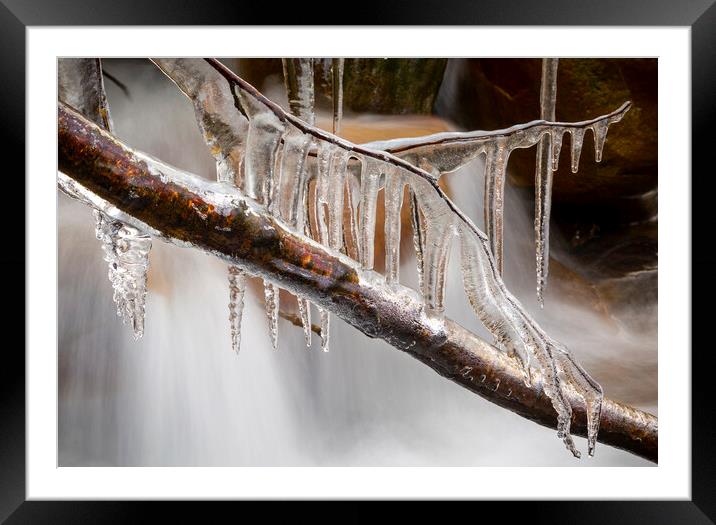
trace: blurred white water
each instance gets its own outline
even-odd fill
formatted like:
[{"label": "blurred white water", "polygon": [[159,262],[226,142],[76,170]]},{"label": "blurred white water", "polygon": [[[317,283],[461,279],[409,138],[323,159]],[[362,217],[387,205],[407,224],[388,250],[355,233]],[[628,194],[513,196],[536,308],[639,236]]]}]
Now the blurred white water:
[{"label": "blurred white water", "polygon": [[[261,295],[254,286],[247,294],[240,356],[231,353],[227,305],[229,297],[225,263],[195,250],[177,248],[155,240],[151,256],[145,335],[138,343],[115,313],[107,272],[89,208],[59,195],[59,461],[61,466],[100,465],[135,466],[237,466],[310,465],[333,466],[472,466],[476,465],[641,466],[651,463],[600,444],[594,459],[574,460],[553,432],[487,402],[436,374],[431,369],[380,341],[369,339],[334,317],[331,352],[323,355],[317,335],[312,349],[305,350],[301,329],[281,319],[279,327],[279,352],[272,351]],[[548,290],[545,311],[538,311],[535,294],[532,214],[519,195],[508,186],[505,225],[505,276],[507,283],[550,334],[565,343],[591,372],[604,384],[606,396],[639,399],[644,408],[656,410],[656,333],[635,331],[563,301]],[[187,170],[213,179],[213,162],[200,137],[190,103],[150,64],[112,62],[107,68],[130,87],[131,100],[107,81],[108,96],[117,134],[129,144]],[[474,165],[450,176],[450,195],[481,226],[482,187],[479,166]],[[457,257],[452,257],[448,286],[447,314],[468,328],[486,334],[473,315],[462,291]],[[413,287],[417,283],[408,236],[402,248],[401,282]],[[280,88],[267,89],[270,97],[280,97]],[[578,437],[578,446],[585,451],[586,442]]]}]

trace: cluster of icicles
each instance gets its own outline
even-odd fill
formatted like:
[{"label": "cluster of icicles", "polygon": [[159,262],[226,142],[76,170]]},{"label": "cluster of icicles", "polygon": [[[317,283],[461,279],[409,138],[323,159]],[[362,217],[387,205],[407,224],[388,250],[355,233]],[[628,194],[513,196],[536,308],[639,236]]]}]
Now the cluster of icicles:
[{"label": "cluster of icicles", "polygon": [[[340,128],[343,60],[333,59],[334,134],[314,127],[313,59],[283,59],[285,79],[291,113],[288,113],[214,59],[151,59],[192,102],[204,139],[217,162],[217,177],[220,182],[236,186],[250,198],[265,206],[268,211],[300,233],[356,260],[365,270],[373,270],[377,201],[381,188],[385,205],[385,278],[388,283],[399,285],[401,212],[406,187],[413,227],[420,290],[428,313],[435,316],[443,315],[446,272],[452,242],[459,242],[464,289],[478,318],[494,336],[496,346],[519,359],[529,385],[534,370],[541,376],[542,387],[558,414],[558,434],[577,458],[581,454],[576,450],[570,432],[572,408],[568,400],[570,388],[584,400],[587,409],[588,452],[594,454],[602,401],[602,389],[572,357],[564,346],[548,337],[501,281],[504,184],[510,152],[540,144],[547,159],[540,162],[538,152],[538,180],[544,180],[542,198],[548,211],[552,171],[556,169],[564,133],[571,134],[572,170],[576,172],[586,129],[592,129],[599,162],[609,125],[619,121],[630,106],[626,103],[614,112],[582,123],[535,121],[496,132],[440,133],[431,136],[355,145],[335,135]],[[437,183],[443,174],[452,172],[484,154],[485,164],[485,223],[488,235],[483,234],[450,200]],[[247,275],[238,265],[229,267],[231,346],[238,352]],[[279,290],[276,284],[265,281],[265,302],[270,334],[275,349],[277,345]],[[546,252],[548,215],[546,221],[538,203],[538,282],[540,277],[540,249],[543,257]],[[307,345],[311,344],[310,302],[299,296],[298,305]],[[330,314],[320,308],[322,349],[328,351]],[[549,97],[543,97],[543,117]],[[543,269],[541,287],[547,272]]]},{"label": "cluster of icicles", "polygon": [[[496,345],[519,358],[525,370],[525,382],[531,382],[531,367],[537,368],[543,379],[543,387],[558,414],[558,432],[569,449],[578,456],[569,432],[571,407],[567,399],[567,387],[577,390],[587,405],[589,454],[594,453],[602,396],[601,387],[574,361],[566,348],[549,338],[506,288],[501,278],[504,185],[506,165],[512,150],[534,146],[547,137],[548,168],[555,171],[564,133],[571,134],[573,172],[577,169],[585,131],[591,128],[599,161],[609,125],[621,119],[629,104],[608,115],[589,121],[571,124],[537,121],[499,132],[443,133],[425,137],[378,142],[359,146],[339,138],[341,88],[334,85],[334,135],[315,127],[312,59],[284,59],[284,72],[291,114],[287,113],[215,60],[153,59],[156,65],[191,99],[208,146],[216,159],[218,180],[235,185],[292,227],[336,251],[340,251],[359,262],[364,269],[373,269],[377,198],[380,190],[384,190],[386,282],[399,283],[400,213],[406,186],[410,202],[420,287],[427,311],[440,316],[443,310],[448,257],[452,241],[460,242],[464,287],[474,311],[496,339]],[[454,171],[481,155],[485,155],[485,209],[486,237],[450,200],[436,184],[441,175]],[[229,272],[232,339],[237,352],[246,275],[235,266]],[[275,283],[265,282],[265,299],[272,341],[276,347],[279,293]],[[307,341],[310,345],[310,306],[304,298],[297,299]],[[322,349],[328,350],[329,314],[321,309]],[[340,81],[343,63],[334,60],[332,79]]]}]

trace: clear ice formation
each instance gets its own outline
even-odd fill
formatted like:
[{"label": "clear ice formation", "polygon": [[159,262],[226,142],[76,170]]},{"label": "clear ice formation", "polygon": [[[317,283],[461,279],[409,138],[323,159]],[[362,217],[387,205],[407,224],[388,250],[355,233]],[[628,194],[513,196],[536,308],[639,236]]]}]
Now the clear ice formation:
[{"label": "clear ice formation", "polygon": [[[288,163],[282,166],[282,172],[304,173],[302,181],[286,177],[282,178],[281,194],[290,194],[293,198],[285,199],[284,208],[279,210],[281,217],[294,227],[306,234],[310,234],[307,212],[308,208],[307,193],[304,189],[306,185],[306,171],[304,167],[311,141],[299,133],[288,137],[284,137],[284,149],[288,149],[292,154],[283,154],[283,161]],[[285,85],[289,101],[289,106],[292,114],[310,125],[315,125],[314,65],[312,58],[284,58],[282,61]],[[304,333],[304,337],[307,348],[311,348],[311,305],[305,298],[297,297],[299,313]],[[327,348],[328,334],[328,327],[321,331],[323,347]]]},{"label": "clear ice formation", "polygon": [[[559,153],[561,146],[561,136],[555,136],[553,141],[551,135],[544,135],[537,146],[535,184],[535,238],[537,285],[537,296],[539,304],[543,307],[543,294],[549,270],[549,228],[550,220],[553,173],[558,167]],[[555,121],[556,117],[557,80],[558,58],[543,58],[542,63],[541,91],[540,96],[540,117],[545,120]],[[595,140],[597,130],[595,129]]]},{"label": "clear ice formation", "polygon": [[239,267],[231,265],[228,270],[229,276],[229,286],[230,294],[229,309],[230,331],[232,347],[233,351],[238,354],[240,349],[241,335],[241,325],[244,306],[244,300],[246,285],[246,275]]},{"label": "clear ice formation", "polygon": [[[313,235],[309,227],[309,220],[304,217],[304,232],[311,235],[325,245],[338,250],[342,249],[342,216],[344,191],[343,184],[343,177],[346,167],[331,171],[330,162],[348,162],[348,157],[337,161],[331,158],[332,152],[330,148],[321,148],[318,153],[314,220],[318,228],[317,235]],[[292,114],[312,127],[315,123],[315,111],[313,59],[307,58],[282,58],[285,85],[289,101],[289,107]],[[339,133],[342,119],[344,59],[331,59],[333,105],[333,133]],[[298,143],[300,162],[305,164],[308,149],[313,143],[302,134],[289,133],[283,138],[284,148],[292,146],[292,141]],[[289,186],[281,188],[281,194],[291,196],[283,200],[294,202],[298,200],[300,191],[306,192],[307,188],[299,189],[297,177],[290,177],[281,175],[281,184]],[[321,346],[324,352],[329,352],[330,324],[330,313],[319,307],[320,322]],[[307,346],[311,344],[310,311],[310,303],[299,297],[299,310]],[[292,156],[284,153],[283,158],[289,165],[282,164],[282,173],[299,173],[298,168],[292,164]],[[280,214],[281,218],[288,221],[292,226],[297,227],[297,222],[291,214],[285,215]],[[328,177],[337,175],[341,181],[328,181]],[[300,200],[306,210],[308,210],[308,201]],[[341,210],[340,217],[335,214],[336,210]]]},{"label": "clear ice formation", "polygon": [[[313,126],[311,66],[301,58],[284,62],[291,109],[296,115],[289,114],[214,59],[153,59],[194,103],[199,124],[215,158],[220,179],[232,183],[299,233],[308,235],[331,249],[351,257],[369,271],[374,265],[377,198],[383,188],[386,212],[384,246],[387,282],[399,285],[400,213],[406,188],[413,226],[420,289],[427,313],[439,319],[443,314],[448,259],[452,242],[458,242],[464,288],[475,313],[505,351],[521,362],[528,385],[536,373],[558,416],[558,435],[575,456],[579,456],[570,435],[571,407],[566,393],[572,388],[587,404],[588,452],[594,454],[602,400],[602,389],[577,363],[566,348],[549,337],[508,290],[501,278],[504,183],[506,166],[512,150],[534,146],[549,135],[553,159],[557,158],[565,132],[572,136],[572,168],[577,169],[585,130],[592,129],[599,160],[608,126],[620,120],[631,104],[603,116],[583,122],[565,123],[540,120],[492,132],[447,133],[357,145]],[[481,155],[485,155],[485,221],[489,235],[485,235],[459,210],[437,184],[440,177],[461,167]],[[276,341],[277,286],[268,284],[265,288],[272,340]],[[324,350],[328,349],[328,311],[321,311]]]},{"label": "clear ice formation", "polygon": [[[144,330],[145,305],[147,290],[146,286],[151,246],[151,237],[132,226],[110,218],[99,210],[94,210],[96,225],[96,238],[101,241],[105,260],[108,264],[108,276],[113,289],[113,298],[117,308],[117,313],[124,323],[131,325],[135,339],[141,338]],[[58,63],[58,93],[59,99],[71,106],[90,120],[108,131],[112,131],[112,122],[105,93],[100,59],[86,58],[59,58]]]},{"label": "clear ice formation", "polygon": [[[448,258],[453,241],[459,243],[464,287],[475,313],[504,349],[522,363],[527,384],[537,372],[558,416],[558,435],[575,456],[579,456],[570,434],[572,408],[566,398],[570,388],[579,393],[588,408],[588,454],[594,453],[602,399],[602,389],[577,363],[566,348],[548,336],[507,289],[501,277],[497,248],[500,244],[505,167],[512,150],[534,146],[548,133],[556,145],[566,132],[576,136],[590,128],[599,142],[607,126],[621,119],[629,103],[610,114],[588,121],[573,123],[537,121],[494,132],[444,133],[423,137],[357,145],[323,131],[285,111],[213,59],[207,62],[227,80],[239,113],[248,119],[248,143],[244,160],[245,176],[254,182],[244,191],[275,213],[295,209],[294,204],[301,201],[310,211],[307,223],[295,225],[300,234],[307,225],[312,236],[331,249],[355,257],[365,269],[373,268],[376,220],[375,211],[380,188],[384,190],[386,209],[385,237],[386,279],[396,285],[399,281],[400,211],[406,186],[413,220],[421,292],[427,313],[438,318],[443,314]],[[455,170],[483,153],[486,157],[490,238],[485,235],[459,210],[438,185],[439,176]]]},{"label": "clear ice formation", "polygon": [[[552,172],[556,170],[564,134],[569,133],[571,137],[572,172],[577,173],[585,131],[591,128],[595,142],[595,161],[600,162],[608,127],[620,120],[632,104],[627,102],[613,112],[588,121],[570,123],[554,122],[539,120],[497,131],[449,132],[414,138],[380,141],[364,144],[364,147],[388,152],[420,168],[437,180],[444,174],[454,172],[483,154],[485,160],[484,181],[484,221],[499,273],[503,269],[503,233],[504,195],[506,168],[511,152],[519,148],[528,148],[547,140],[549,149],[545,157],[549,163],[549,176],[540,178],[538,189],[536,221],[539,226],[537,256],[539,264],[541,250],[548,252],[548,230]],[[413,223],[421,221],[419,215],[413,214]],[[540,207],[539,202],[547,203]]]},{"label": "clear ice formation", "polygon": [[284,80],[289,102],[289,107],[292,114],[311,125],[315,125],[315,106],[313,60],[312,58],[284,58],[282,61]]},{"label": "clear ice formation", "polygon": [[[242,173],[242,162],[246,145],[245,141],[248,125],[245,118],[238,114],[225,81],[201,59],[183,59],[164,58],[152,60],[177,86],[192,102],[200,129],[210,151],[216,162],[217,181],[234,186],[240,187],[243,180]],[[241,268],[231,265],[228,269],[229,295],[229,315],[232,350],[238,354],[240,349],[242,319],[247,276]]]},{"label": "clear ice formation", "polygon": [[141,338],[144,331],[144,323],[147,275],[149,254],[151,247],[151,238],[134,227],[127,224],[110,218],[98,210],[94,210],[96,221],[96,238],[101,241],[105,260],[108,264],[109,270],[108,276],[114,291],[113,298],[117,308],[117,314],[125,324],[131,324],[135,339]]},{"label": "clear ice formation", "polygon": [[345,58],[333,58],[331,67],[332,75],[333,114],[333,134],[337,135],[340,134],[343,111],[343,84],[344,66]]}]

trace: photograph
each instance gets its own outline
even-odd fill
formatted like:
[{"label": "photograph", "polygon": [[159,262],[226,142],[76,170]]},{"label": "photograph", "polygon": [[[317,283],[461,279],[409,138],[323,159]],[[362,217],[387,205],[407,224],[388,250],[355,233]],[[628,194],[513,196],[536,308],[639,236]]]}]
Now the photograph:
[{"label": "photograph", "polygon": [[[658,330],[658,211],[660,58],[656,56],[610,57],[360,57],[167,57],[57,56],[57,467],[632,467],[657,468],[659,391]],[[688,349],[668,348],[688,360]]]}]

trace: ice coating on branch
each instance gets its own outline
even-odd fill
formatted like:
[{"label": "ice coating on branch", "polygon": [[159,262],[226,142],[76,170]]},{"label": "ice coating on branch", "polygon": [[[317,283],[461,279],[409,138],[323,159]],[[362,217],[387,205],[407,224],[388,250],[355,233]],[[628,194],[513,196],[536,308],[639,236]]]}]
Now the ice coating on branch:
[{"label": "ice coating on branch", "polygon": [[[117,308],[117,312],[125,324],[131,324],[135,339],[141,338],[144,330],[147,273],[149,264],[149,253],[151,249],[151,238],[146,234],[127,224],[111,219],[99,210],[95,210],[96,238],[101,241],[105,259],[109,267],[108,276],[113,288],[113,298]],[[108,131],[112,131],[112,122],[105,94],[101,63],[100,59],[90,58],[59,58],[58,63],[58,98],[71,106],[87,118]]]},{"label": "ice coating on branch", "polygon": [[[244,172],[256,200],[277,215],[284,206],[273,206],[290,194],[289,202],[313,203],[313,236],[336,252],[358,253],[361,265],[369,269],[374,266],[375,210],[380,188],[384,188],[386,196],[386,256],[388,279],[397,282],[399,228],[395,226],[400,214],[403,186],[408,188],[421,276],[421,290],[427,314],[439,321],[444,308],[447,263],[452,242],[459,238],[464,287],[475,313],[504,349],[522,362],[527,382],[537,374],[558,415],[558,433],[570,450],[577,456],[569,431],[572,409],[567,399],[567,389],[575,389],[588,405],[590,454],[596,439],[602,390],[573,359],[567,350],[547,336],[505,286],[492,248],[501,220],[493,220],[492,237],[488,238],[452,202],[436,183],[441,174],[455,170],[480,154],[486,154],[491,191],[490,202],[494,210],[501,210],[505,165],[514,148],[535,146],[545,134],[563,134],[577,128],[585,128],[604,120],[606,125],[619,120],[628,106],[604,117],[580,123],[554,123],[538,121],[498,132],[443,134],[365,146],[356,145],[320,130],[287,113],[216,61],[209,63],[224,77],[236,95],[237,109],[249,119],[248,142],[244,160]],[[358,217],[358,249],[347,247],[350,230],[343,222],[345,205],[358,207],[347,211],[347,217]],[[310,176],[293,176],[304,186],[302,196],[296,197],[294,187],[285,180],[303,162]],[[305,198],[309,187],[315,187],[315,200]],[[322,326],[328,326],[328,313],[323,311]],[[304,162],[305,148],[301,145],[310,142],[311,146]],[[272,303],[272,288],[267,290],[267,304]],[[280,183],[276,182],[276,166],[280,166]],[[326,332],[323,347],[327,350],[328,336]],[[330,301],[330,292],[326,290],[325,301]],[[306,141],[300,142],[298,135],[306,136]],[[349,197],[344,203],[345,188]],[[356,177],[360,182],[356,191]]]},{"label": "ice coating on branch", "polygon": [[[550,222],[553,173],[557,168],[557,164],[561,143],[561,133],[550,133],[542,137],[537,148],[535,179],[535,249],[537,280],[537,296],[539,304],[543,308],[543,295],[549,271],[549,228]],[[541,119],[555,121],[556,109],[558,58],[543,58],[542,63],[540,102]]]},{"label": "ice coating on branch", "polygon": [[333,134],[340,135],[343,111],[343,90],[344,58],[332,58],[332,68],[331,66],[332,76],[333,110]]}]

